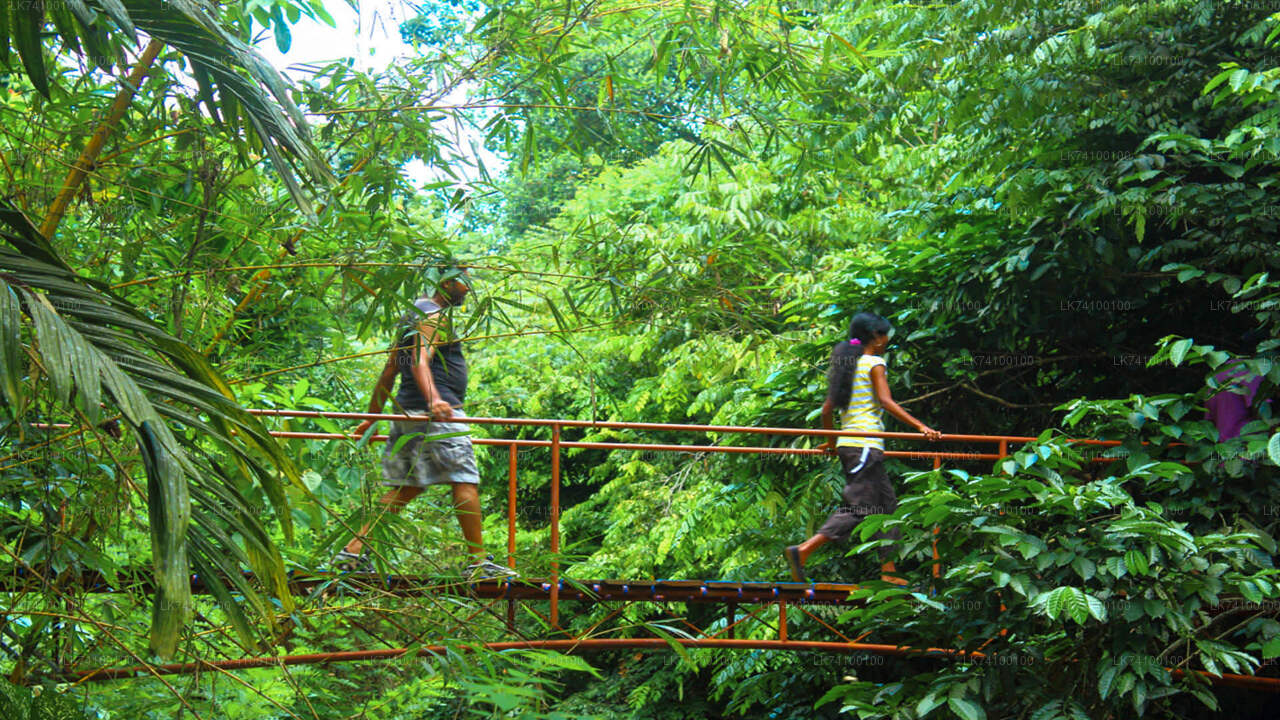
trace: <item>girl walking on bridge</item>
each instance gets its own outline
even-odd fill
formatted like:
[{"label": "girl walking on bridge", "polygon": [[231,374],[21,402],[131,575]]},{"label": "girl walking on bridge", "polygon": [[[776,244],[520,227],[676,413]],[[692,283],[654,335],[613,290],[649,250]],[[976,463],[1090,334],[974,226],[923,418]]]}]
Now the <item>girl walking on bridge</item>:
[{"label": "girl walking on bridge", "polygon": [[[841,430],[862,432],[884,432],[882,413],[886,409],[896,417],[915,428],[931,441],[938,440],[942,434],[911,416],[893,400],[888,387],[885,361],[881,356],[890,341],[892,327],[886,319],[870,312],[860,312],[852,318],[848,340],[838,343],[832,351],[828,373],[828,392],[822,408],[823,428],[833,429],[833,411],[840,409]],[[832,513],[817,533],[799,545],[788,546],[783,552],[795,582],[807,582],[802,568],[811,553],[829,541],[847,539],[852,531],[867,515],[893,513],[897,506],[896,494],[884,468],[884,440],[877,437],[841,437],[833,445],[841,463],[846,484],[842,494],[843,504]],[[906,581],[894,575],[896,568],[890,558],[894,548],[882,545],[880,552],[882,563],[882,580],[904,585]],[[897,539],[897,530],[876,534],[877,538]],[[830,440],[821,446],[828,453],[834,448]]]}]

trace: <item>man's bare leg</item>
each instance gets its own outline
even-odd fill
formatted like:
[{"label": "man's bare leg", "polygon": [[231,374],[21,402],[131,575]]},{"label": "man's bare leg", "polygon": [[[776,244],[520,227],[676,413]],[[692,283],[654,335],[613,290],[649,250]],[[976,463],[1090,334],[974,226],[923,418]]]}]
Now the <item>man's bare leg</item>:
[{"label": "man's bare leg", "polygon": [[482,517],[481,506],[478,494],[478,485],[471,483],[453,483],[452,488],[454,504],[461,529],[474,563],[480,563],[486,560],[483,546],[482,535]]},{"label": "man's bare leg", "polygon": [[[398,513],[404,508],[406,504],[423,492],[423,488],[414,486],[397,486],[380,498],[379,502],[383,507],[381,512],[388,512]],[[372,526],[373,521],[363,526],[357,535],[347,545],[344,550],[353,555],[359,555],[363,548],[363,541]]]}]

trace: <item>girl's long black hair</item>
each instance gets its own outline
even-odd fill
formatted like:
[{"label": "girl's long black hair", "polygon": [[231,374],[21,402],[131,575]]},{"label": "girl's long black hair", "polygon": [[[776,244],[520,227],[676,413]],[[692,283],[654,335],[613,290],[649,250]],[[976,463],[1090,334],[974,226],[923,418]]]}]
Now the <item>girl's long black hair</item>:
[{"label": "girl's long black hair", "polygon": [[[858,361],[863,354],[866,346],[877,335],[890,333],[892,325],[884,318],[871,312],[859,312],[853,316],[850,324],[849,339],[836,344],[832,351],[827,377],[828,381],[828,397],[836,408],[848,407],[852,388],[852,382]],[[851,339],[858,339],[861,344],[850,344]]]}]

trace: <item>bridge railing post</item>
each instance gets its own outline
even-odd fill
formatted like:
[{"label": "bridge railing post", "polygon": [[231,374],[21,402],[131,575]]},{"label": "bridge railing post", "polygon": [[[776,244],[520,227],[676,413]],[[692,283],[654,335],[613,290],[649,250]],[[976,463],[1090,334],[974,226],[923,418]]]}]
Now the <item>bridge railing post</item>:
[{"label": "bridge railing post", "polygon": [[[509,443],[508,511],[508,552],[507,563],[509,568],[515,569],[516,538],[517,528],[516,520],[517,512],[517,464],[518,448],[515,443]],[[509,631],[515,632],[515,598],[508,598],[506,618]]]},{"label": "bridge railing post", "polygon": [[550,498],[551,534],[550,539],[552,556],[550,587],[550,621],[553,628],[559,628],[559,569],[558,554],[560,550],[559,520],[560,508],[560,456],[561,428],[558,423],[552,425],[551,466],[551,493]]},{"label": "bridge railing post", "polygon": [[[933,563],[932,573],[934,578],[939,578],[941,574],[940,557],[937,544],[940,531],[939,527],[936,523],[933,529],[932,553]],[[941,455],[935,455],[933,461],[933,468],[938,471],[941,467]]]}]

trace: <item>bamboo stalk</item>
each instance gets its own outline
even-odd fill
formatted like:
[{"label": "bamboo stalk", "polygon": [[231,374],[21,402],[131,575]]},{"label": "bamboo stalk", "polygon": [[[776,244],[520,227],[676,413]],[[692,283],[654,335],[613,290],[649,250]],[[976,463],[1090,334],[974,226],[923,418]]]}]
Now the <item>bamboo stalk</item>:
[{"label": "bamboo stalk", "polygon": [[[351,269],[376,268],[386,267],[395,268],[417,268],[440,267],[440,263],[409,263],[353,261],[321,261],[317,260],[292,263],[280,263],[221,267],[205,269],[199,272],[206,275],[220,273],[270,269],[338,268]],[[462,264],[457,267],[469,270],[483,270],[541,277],[552,277],[598,281],[603,277],[574,274],[547,272],[500,266],[471,264]],[[113,290],[180,278],[186,275],[187,271],[137,279],[112,285]]]},{"label": "bamboo stalk", "polygon": [[[220,340],[230,331],[238,315],[242,312],[264,292],[271,274],[269,266],[265,266],[254,274],[251,280],[253,284],[236,306],[224,325],[214,336],[205,348],[204,353],[209,354]],[[296,248],[306,229],[300,229],[286,242],[281,244],[276,256],[277,261],[282,260],[289,252],[288,248]],[[369,162],[371,156],[366,156],[355,163],[340,184],[356,174]],[[318,209],[317,214],[325,210],[327,203]]]},{"label": "bamboo stalk", "polygon": [[95,163],[108,137],[125,114],[138,88],[163,47],[163,43],[153,38],[148,44],[127,78],[123,81],[124,87],[119,91],[108,112],[107,116],[94,132],[78,159],[73,165],[40,228],[40,233],[47,238],[52,237],[84,180]]}]

